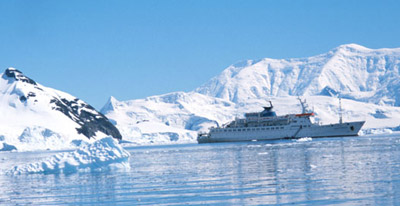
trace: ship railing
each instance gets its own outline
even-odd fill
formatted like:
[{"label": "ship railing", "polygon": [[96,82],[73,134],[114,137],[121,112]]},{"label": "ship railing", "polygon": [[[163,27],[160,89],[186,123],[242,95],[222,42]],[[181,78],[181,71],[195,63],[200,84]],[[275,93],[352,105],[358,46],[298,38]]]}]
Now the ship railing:
[{"label": "ship railing", "polygon": [[287,117],[282,117],[272,118],[265,117],[261,118],[248,118],[247,121],[250,122],[265,121],[285,121],[289,118]]}]

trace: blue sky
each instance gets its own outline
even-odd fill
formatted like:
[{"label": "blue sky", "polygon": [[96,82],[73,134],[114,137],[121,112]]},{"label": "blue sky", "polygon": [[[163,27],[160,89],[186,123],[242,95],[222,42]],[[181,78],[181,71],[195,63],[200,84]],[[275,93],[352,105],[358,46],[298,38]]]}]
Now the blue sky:
[{"label": "blue sky", "polygon": [[100,109],[111,95],[120,100],[134,99],[176,91],[190,91],[199,86],[231,64],[248,59],[306,57],[326,52],[342,44],[355,43],[371,48],[387,48],[400,47],[400,3],[396,1],[353,1],[349,0],[313,1],[294,0],[290,1],[194,1],[190,0],[178,1],[100,1],[40,1],[0,1],[0,11],[2,15],[0,19],[0,69],[4,70],[8,67],[15,67],[41,84],[67,92],[84,100]]}]

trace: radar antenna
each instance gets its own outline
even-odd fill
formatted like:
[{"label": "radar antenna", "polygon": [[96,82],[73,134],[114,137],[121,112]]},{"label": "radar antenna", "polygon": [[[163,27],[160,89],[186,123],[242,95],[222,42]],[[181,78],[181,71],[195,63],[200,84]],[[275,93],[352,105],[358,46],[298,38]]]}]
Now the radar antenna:
[{"label": "radar antenna", "polygon": [[269,101],[270,105],[269,107],[263,107],[264,109],[268,111],[272,110],[273,106],[271,101]]}]

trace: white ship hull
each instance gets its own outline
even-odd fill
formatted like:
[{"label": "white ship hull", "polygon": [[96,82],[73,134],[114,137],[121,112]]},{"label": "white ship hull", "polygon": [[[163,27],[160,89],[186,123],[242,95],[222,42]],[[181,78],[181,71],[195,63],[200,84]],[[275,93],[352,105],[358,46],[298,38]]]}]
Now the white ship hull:
[{"label": "white ship hull", "polygon": [[357,136],[359,131],[365,122],[366,121],[361,121],[357,122],[350,122],[338,124],[320,125],[316,124],[302,125],[294,125],[290,124],[278,126],[260,126],[256,127],[234,128],[215,129],[204,135],[199,135],[198,140],[199,143],[222,142],[252,141],[257,140],[257,141],[270,140],[292,138],[313,137],[311,138],[322,137],[328,137],[351,136]]}]

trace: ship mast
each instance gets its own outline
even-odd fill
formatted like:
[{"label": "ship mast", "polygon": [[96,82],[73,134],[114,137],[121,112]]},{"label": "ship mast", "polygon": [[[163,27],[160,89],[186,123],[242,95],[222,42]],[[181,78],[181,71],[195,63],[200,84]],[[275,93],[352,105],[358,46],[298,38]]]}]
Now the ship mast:
[{"label": "ship mast", "polygon": [[343,122],[342,114],[342,110],[341,97],[339,93],[339,124],[342,124]]},{"label": "ship mast", "polygon": [[308,112],[308,108],[307,110],[308,105],[306,104],[306,100],[302,101],[300,97],[298,95],[298,99],[302,108],[302,114],[304,114]]}]

